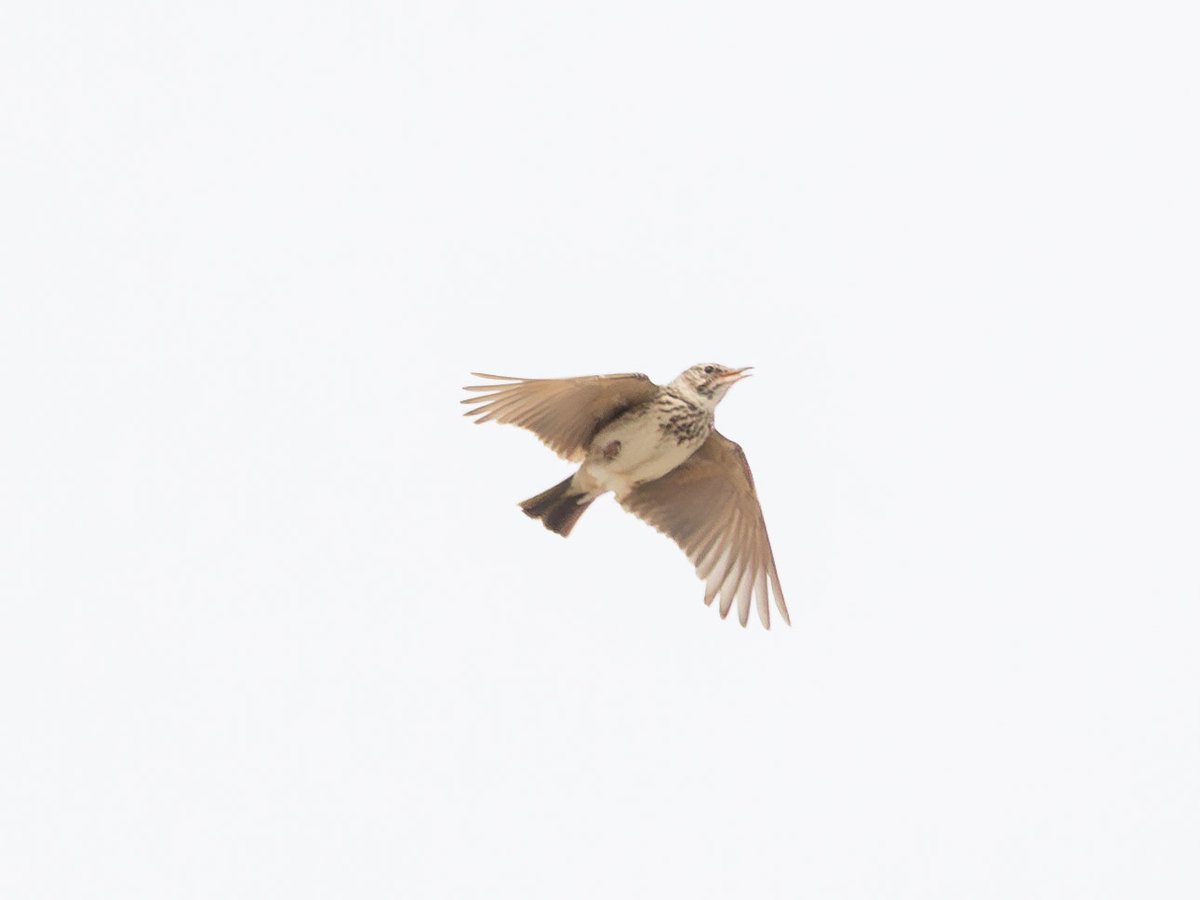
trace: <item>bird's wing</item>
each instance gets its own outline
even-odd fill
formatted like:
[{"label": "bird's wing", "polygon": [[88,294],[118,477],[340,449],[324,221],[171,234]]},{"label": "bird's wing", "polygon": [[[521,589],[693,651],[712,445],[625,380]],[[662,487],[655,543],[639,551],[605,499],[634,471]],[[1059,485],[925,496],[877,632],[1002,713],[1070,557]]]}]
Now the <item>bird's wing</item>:
[{"label": "bird's wing", "polygon": [[476,405],[464,415],[477,417],[478,423],[494,420],[500,423],[511,423],[532,431],[548,446],[561,456],[572,461],[581,461],[594,435],[606,424],[629,408],[653,398],[659,389],[646,375],[632,373],[557,379],[522,379],[478,373],[471,373],[477,377],[505,383],[467,386],[464,390],[484,393],[461,402]]},{"label": "bird's wing", "polygon": [[770,628],[768,580],[773,591],[776,606],[785,623],[790,623],[764,521],[747,461],[739,445],[713,431],[703,445],[684,463],[661,478],[639,485],[620,501],[625,508],[673,539],[685,552],[706,584],[705,604],[720,596],[720,615],[725,618],[736,597],[741,625],[746,626],[752,597],[756,600],[762,626]]}]

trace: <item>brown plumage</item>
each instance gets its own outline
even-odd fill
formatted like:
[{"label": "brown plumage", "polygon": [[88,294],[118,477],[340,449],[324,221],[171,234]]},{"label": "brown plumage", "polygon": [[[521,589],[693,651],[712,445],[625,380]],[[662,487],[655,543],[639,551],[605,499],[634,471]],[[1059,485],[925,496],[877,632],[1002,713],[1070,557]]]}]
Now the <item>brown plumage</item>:
[{"label": "brown plumage", "polygon": [[737,600],[739,621],[746,626],[752,601],[765,628],[770,626],[770,596],[785,623],[790,621],[750,469],[740,447],[712,429],[713,411],[733,382],[746,377],[746,371],[710,364],[691,367],[668,385],[660,387],[641,374],[622,374],[560,379],[519,379],[473,373],[498,383],[466,387],[480,395],[466,399],[477,422],[494,421],[526,427],[563,458],[582,464],[573,476],[520,504],[525,513],[566,537],[589,504],[611,489],[621,505],[670,537],[683,549],[706,584],[705,604],[719,597],[720,616],[725,617]]}]

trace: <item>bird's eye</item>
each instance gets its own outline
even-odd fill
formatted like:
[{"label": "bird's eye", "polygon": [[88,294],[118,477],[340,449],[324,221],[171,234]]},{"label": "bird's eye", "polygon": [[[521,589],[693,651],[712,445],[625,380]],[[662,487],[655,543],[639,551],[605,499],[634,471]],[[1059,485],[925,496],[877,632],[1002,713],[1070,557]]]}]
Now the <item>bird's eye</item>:
[{"label": "bird's eye", "polygon": [[714,370],[714,367],[710,365],[704,367],[704,374],[712,374]]}]

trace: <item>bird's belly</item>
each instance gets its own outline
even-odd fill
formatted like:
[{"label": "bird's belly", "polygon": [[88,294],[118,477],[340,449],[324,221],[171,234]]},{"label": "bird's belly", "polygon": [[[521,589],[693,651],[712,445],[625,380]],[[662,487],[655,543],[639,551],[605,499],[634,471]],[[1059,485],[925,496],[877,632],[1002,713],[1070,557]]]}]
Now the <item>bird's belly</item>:
[{"label": "bird's belly", "polygon": [[637,484],[662,477],[686,461],[703,441],[707,434],[697,435],[697,439],[679,442],[676,437],[661,430],[655,423],[642,419],[627,423],[617,421],[596,436],[584,468],[603,490],[610,490],[622,497]]}]

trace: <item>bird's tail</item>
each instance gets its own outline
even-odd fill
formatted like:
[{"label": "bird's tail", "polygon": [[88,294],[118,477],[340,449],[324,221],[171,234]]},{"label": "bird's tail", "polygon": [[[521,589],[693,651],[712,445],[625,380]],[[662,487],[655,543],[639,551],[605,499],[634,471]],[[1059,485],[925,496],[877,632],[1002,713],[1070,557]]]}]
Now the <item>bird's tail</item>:
[{"label": "bird's tail", "polygon": [[525,514],[536,519],[540,519],[546,528],[565,537],[569,534],[579,518],[595,498],[594,494],[572,487],[573,476],[539,494],[524,501],[520,505]]}]

